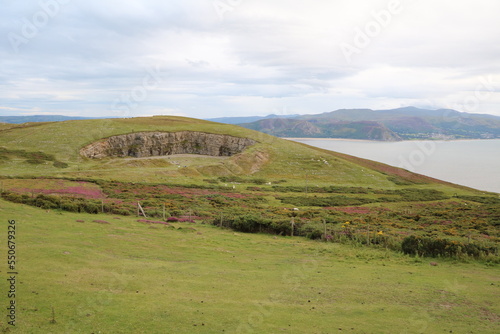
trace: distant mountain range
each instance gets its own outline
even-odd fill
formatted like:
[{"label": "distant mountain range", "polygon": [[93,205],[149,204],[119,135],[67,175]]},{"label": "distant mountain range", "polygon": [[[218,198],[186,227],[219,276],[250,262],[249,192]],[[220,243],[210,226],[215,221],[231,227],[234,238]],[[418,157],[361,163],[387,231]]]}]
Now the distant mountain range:
[{"label": "distant mountain range", "polygon": [[5,123],[20,124],[30,122],[49,122],[62,121],[74,120],[95,119],[101,117],[80,117],[74,116],[52,115],[33,115],[31,116],[0,116],[0,123]]},{"label": "distant mountain range", "polygon": [[419,139],[485,139],[500,138],[500,117],[491,115],[465,113],[450,109],[429,110],[412,107],[406,107],[389,110],[353,109],[343,109],[315,115],[289,115],[285,116],[271,115],[264,117],[233,117],[210,119],[212,121],[237,125],[280,137],[333,138],[360,139],[388,141]]}]

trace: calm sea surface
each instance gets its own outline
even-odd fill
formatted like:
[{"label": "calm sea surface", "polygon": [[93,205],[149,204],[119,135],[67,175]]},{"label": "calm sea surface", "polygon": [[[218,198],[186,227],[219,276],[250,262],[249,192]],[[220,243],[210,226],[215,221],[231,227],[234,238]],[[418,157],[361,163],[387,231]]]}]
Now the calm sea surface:
[{"label": "calm sea surface", "polygon": [[292,139],[293,140],[313,146],[343,153],[384,163],[443,180],[482,190],[500,193],[500,140],[471,140],[449,141],[413,141],[391,142],[365,141],[326,139],[300,139]]}]

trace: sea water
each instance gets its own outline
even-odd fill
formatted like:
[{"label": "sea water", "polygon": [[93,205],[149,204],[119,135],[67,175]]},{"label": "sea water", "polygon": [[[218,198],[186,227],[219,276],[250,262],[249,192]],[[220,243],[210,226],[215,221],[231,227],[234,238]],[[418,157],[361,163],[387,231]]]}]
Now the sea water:
[{"label": "sea water", "polygon": [[500,139],[484,140],[429,141],[410,141],[390,142],[355,140],[323,139],[309,138],[291,139],[292,140],[325,149],[372,160],[403,168],[424,175],[481,190],[500,193]]}]

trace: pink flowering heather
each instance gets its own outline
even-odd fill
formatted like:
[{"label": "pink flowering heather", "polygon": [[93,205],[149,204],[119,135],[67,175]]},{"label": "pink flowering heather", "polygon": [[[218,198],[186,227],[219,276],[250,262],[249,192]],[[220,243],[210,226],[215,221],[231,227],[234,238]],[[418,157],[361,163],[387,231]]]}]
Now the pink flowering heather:
[{"label": "pink flowering heather", "polygon": [[[90,199],[98,199],[105,198],[105,196],[99,187],[91,183],[87,182],[77,182],[80,184],[77,186],[69,186],[76,183],[74,182],[59,182],[56,184],[48,184],[43,188],[38,188],[43,185],[38,185],[38,187],[36,185],[32,188],[15,188],[10,190],[19,193],[30,193],[50,195],[73,195],[78,197],[82,197]],[[56,185],[59,187],[54,187]]]}]

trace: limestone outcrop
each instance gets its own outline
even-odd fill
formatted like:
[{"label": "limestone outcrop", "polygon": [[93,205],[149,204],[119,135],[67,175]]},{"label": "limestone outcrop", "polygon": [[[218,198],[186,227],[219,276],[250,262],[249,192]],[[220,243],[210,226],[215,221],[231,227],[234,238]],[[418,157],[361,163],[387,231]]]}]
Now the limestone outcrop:
[{"label": "limestone outcrop", "polygon": [[81,149],[80,154],[86,157],[97,159],[107,157],[138,157],[161,156],[177,154],[196,154],[214,156],[231,156],[241,152],[246,148],[257,142],[248,138],[243,138],[226,135],[191,131],[180,131],[178,132],[140,132],[110,137],[100,141],[91,144]]}]

